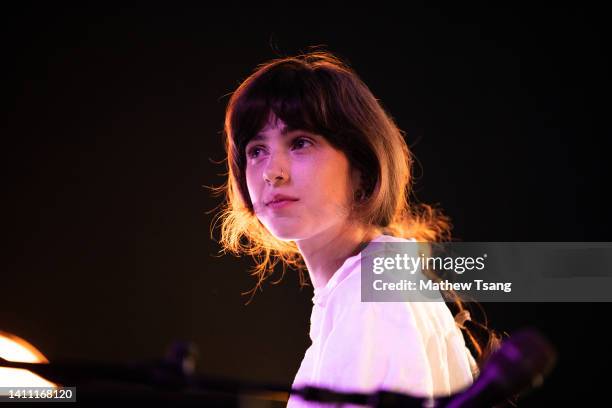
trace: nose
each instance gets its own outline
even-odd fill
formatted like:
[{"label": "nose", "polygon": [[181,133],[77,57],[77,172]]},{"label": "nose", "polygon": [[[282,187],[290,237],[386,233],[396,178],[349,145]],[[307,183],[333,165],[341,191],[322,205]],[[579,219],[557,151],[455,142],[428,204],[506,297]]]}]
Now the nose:
[{"label": "nose", "polygon": [[270,184],[276,185],[281,184],[289,180],[289,174],[288,170],[289,166],[285,160],[280,160],[277,156],[279,155],[272,155],[263,173],[263,177],[266,182]]}]

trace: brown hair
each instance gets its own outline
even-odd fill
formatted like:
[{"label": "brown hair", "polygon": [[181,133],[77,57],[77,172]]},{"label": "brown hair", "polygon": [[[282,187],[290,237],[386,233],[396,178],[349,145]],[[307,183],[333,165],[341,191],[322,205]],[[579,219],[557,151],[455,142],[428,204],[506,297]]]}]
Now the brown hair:
[{"label": "brown hair", "polygon": [[[331,145],[345,153],[351,166],[359,170],[361,175],[361,196],[353,203],[352,216],[366,224],[380,228],[386,234],[429,242],[450,240],[451,220],[436,207],[416,202],[411,191],[413,157],[405,141],[404,134],[368,88],[346,62],[328,52],[313,51],[300,55],[275,59],[260,65],[233,93],[227,106],[224,127],[225,144],[228,170],[226,183],[213,189],[215,193],[226,195],[224,206],[213,222],[212,229],[220,221],[222,252],[230,252],[236,255],[249,254],[257,261],[251,274],[257,277],[257,283],[251,292],[255,292],[274,271],[275,265],[280,261],[283,267],[282,278],[288,265],[299,271],[300,285],[307,285],[304,277],[305,265],[296,244],[277,239],[261,224],[255,215],[246,184],[246,144],[266,123],[271,113],[282,120],[288,127],[307,131],[323,136]],[[488,354],[477,339],[466,329],[480,361]],[[465,309],[461,301],[457,298],[453,301],[459,313]],[[495,336],[490,336],[489,346],[495,342]]]}]

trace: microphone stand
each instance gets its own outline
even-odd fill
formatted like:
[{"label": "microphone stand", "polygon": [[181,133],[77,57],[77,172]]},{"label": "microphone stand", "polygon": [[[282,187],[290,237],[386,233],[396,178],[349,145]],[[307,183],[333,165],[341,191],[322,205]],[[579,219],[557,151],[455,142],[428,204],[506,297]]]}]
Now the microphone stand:
[{"label": "microphone stand", "polygon": [[[454,395],[438,398],[428,398],[416,397],[401,393],[379,390],[373,393],[339,392],[325,388],[309,386],[296,388],[275,384],[219,378],[194,374],[194,362],[195,348],[188,343],[176,343],[165,359],[147,363],[115,364],[95,362],[78,362],[35,363],[13,362],[0,358],[0,367],[17,368],[29,370],[55,383],[86,389],[85,395],[93,396],[91,384],[115,383],[145,385],[159,391],[182,392],[183,397],[188,397],[197,404],[208,403],[216,396],[215,406],[239,406],[236,399],[242,395],[280,401],[285,401],[289,394],[297,395],[306,401],[324,403],[365,405],[380,408],[412,407],[443,408],[490,407],[530,387],[541,385],[544,377],[551,371],[556,359],[556,353],[552,345],[534,330],[525,330],[512,336],[490,359],[473,385]],[[112,403],[113,395],[104,395]],[[96,397],[103,395],[99,390]],[[226,400],[218,399],[223,396]]]}]

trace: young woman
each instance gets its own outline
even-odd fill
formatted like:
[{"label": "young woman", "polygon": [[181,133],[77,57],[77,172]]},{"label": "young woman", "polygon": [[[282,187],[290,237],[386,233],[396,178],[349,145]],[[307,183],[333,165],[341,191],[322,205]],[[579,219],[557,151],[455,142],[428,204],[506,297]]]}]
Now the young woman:
[{"label": "young woman", "polygon": [[[298,269],[301,283],[306,284],[302,271],[307,270],[314,292],[310,331],[311,345],[306,352],[293,383],[294,388],[307,384],[343,391],[371,392],[381,388],[421,396],[449,395],[471,384],[478,369],[459,328],[463,322],[457,322],[445,302],[360,302],[360,252],[371,242],[428,242],[449,239],[450,221],[430,206],[413,204],[408,199],[410,195],[412,158],[402,133],[368,88],[347,64],[328,52],[314,51],[301,55],[273,60],[259,66],[234,92],[228,104],[225,121],[228,180],[218,191],[226,193],[226,206],[221,214],[221,240],[224,250],[239,254],[251,254],[258,261],[253,273],[259,279],[256,289],[272,272],[277,262]],[[295,407],[306,403],[292,395],[287,406]],[[475,351],[483,354],[475,340]]]}]

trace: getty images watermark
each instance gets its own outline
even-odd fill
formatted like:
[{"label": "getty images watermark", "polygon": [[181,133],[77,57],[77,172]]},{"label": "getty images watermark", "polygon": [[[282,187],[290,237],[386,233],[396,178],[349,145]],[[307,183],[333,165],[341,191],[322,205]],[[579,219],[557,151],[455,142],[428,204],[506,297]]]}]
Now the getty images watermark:
[{"label": "getty images watermark", "polygon": [[447,301],[451,292],[465,301],[494,302],[612,302],[612,243],[600,242],[520,242],[458,242],[429,244],[416,242],[372,242],[363,251],[361,257],[361,277],[362,301],[370,302],[425,301]]}]

